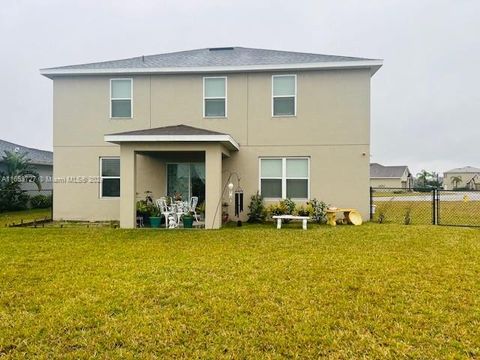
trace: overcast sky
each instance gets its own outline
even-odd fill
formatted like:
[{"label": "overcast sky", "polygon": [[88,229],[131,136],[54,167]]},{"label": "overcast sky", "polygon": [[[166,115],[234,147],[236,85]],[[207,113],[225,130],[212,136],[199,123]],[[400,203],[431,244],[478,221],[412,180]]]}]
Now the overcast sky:
[{"label": "overcast sky", "polygon": [[0,12],[0,76],[3,82],[0,91],[1,116],[0,121],[0,138],[27,146],[52,150],[52,81],[39,75],[38,68],[124,58],[142,55],[217,46],[240,46],[354,56],[384,59],[384,66],[372,79],[371,109],[372,129],[372,161],[388,165],[409,165],[414,173],[423,168],[442,172],[450,168],[467,165],[480,166],[480,0],[409,0],[310,1],[214,0],[210,1],[176,0],[3,0]]}]

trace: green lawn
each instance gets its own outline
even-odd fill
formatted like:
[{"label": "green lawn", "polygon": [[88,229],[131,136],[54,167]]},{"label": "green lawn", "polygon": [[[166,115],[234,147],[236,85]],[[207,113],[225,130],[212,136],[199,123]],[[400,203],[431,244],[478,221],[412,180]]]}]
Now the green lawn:
[{"label": "green lawn", "polygon": [[313,227],[307,231],[254,226],[213,231],[126,230],[99,228],[0,229],[0,357],[56,358],[118,357],[173,358],[342,358],[479,358],[480,352],[480,229],[367,224],[362,226]]},{"label": "green lawn", "polygon": [[13,223],[19,223],[23,220],[25,222],[36,220],[42,220],[46,218],[51,218],[51,209],[30,209],[25,211],[20,211],[0,212],[0,227],[4,227],[12,224]]}]

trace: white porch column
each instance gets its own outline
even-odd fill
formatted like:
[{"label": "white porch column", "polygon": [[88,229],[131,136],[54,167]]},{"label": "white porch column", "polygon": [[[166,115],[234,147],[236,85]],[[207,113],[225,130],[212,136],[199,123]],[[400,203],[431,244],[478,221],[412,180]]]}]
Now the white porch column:
[{"label": "white porch column", "polygon": [[221,199],[222,193],[222,152],[220,144],[212,144],[207,147],[205,154],[206,184],[205,189],[206,193],[205,208],[205,229],[217,229],[221,227],[222,215]]},{"label": "white porch column", "polygon": [[136,195],[135,191],[136,163],[134,148],[128,144],[122,144],[120,147],[120,228],[136,228]]}]

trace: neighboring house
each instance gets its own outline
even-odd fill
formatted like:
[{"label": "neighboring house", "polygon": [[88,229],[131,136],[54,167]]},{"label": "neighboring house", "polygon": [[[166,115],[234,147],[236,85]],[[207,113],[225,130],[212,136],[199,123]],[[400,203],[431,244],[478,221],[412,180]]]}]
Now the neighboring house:
[{"label": "neighboring house", "polygon": [[392,188],[413,189],[413,178],[407,166],[386,166],[376,163],[370,163],[370,186],[374,188]]},{"label": "neighboring house", "polygon": [[[52,190],[53,162],[53,153],[50,151],[41,150],[33,148],[30,148],[2,140],[0,140],[0,172],[5,172],[5,166],[3,163],[3,156],[5,155],[5,151],[21,153],[27,153],[26,158],[30,159],[30,163],[33,164],[40,177],[42,190]],[[39,190],[36,184],[27,182],[22,185],[22,190]]]},{"label": "neighboring house", "polygon": [[[205,228],[221,227],[222,199],[228,200],[227,182],[232,172],[234,187],[238,186],[236,176],[240,177],[246,203],[241,218],[246,219],[250,197],[259,191],[267,202],[289,197],[299,202],[315,197],[335,206],[356,208],[367,218],[369,211],[370,100],[370,78],[381,66],[383,61],[359,58],[234,47],[201,49],[88,64],[42,69],[41,74],[53,80],[55,177],[100,176],[100,183],[55,183],[54,218],[93,220],[120,219],[121,228],[135,227],[135,203],[148,189],[155,198],[179,192],[186,198],[196,195],[205,200]],[[229,206],[230,218],[234,218],[234,208]]]},{"label": "neighboring house", "polygon": [[475,175],[480,176],[480,168],[468,166],[465,167],[452,169],[444,173],[444,189],[448,190],[468,188],[471,188],[472,182],[478,182],[477,178],[474,179]]}]

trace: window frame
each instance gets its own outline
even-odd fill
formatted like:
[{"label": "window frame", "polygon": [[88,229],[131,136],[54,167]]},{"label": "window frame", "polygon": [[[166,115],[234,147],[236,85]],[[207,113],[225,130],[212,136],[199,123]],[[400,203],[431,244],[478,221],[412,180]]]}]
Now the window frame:
[{"label": "window frame", "polygon": [[[203,108],[203,118],[208,119],[224,119],[228,118],[228,77],[226,76],[203,76],[202,82],[203,86],[203,98],[202,102]],[[206,97],[206,87],[205,87],[207,78],[208,79],[224,79],[225,81],[225,96],[223,97]],[[206,100],[216,100],[223,99],[225,102],[225,112],[224,116],[207,116],[206,113]]]},{"label": "window frame", "polygon": [[[192,195],[192,186],[191,179],[192,179],[191,175],[192,171],[191,170],[191,166],[197,164],[203,164],[205,168],[205,178],[206,176],[206,162],[204,161],[184,162],[176,161],[178,162],[172,161],[170,162],[166,162],[165,165],[165,187],[164,185],[165,190],[164,192],[168,195],[168,166],[170,165],[189,164],[189,173],[188,198],[191,199],[191,197],[196,195]],[[206,182],[205,184],[205,199],[206,197]]]},{"label": "window frame", "polygon": [[[297,115],[297,74],[275,74],[277,75],[272,75],[271,86],[271,112],[272,118],[292,117],[296,117]],[[275,115],[274,110],[274,99],[277,98],[289,98],[293,96],[291,95],[274,95],[274,79],[280,77],[290,77],[293,76],[294,78],[294,96],[293,94],[294,100],[294,114],[292,115]]]},{"label": "window frame", "polygon": [[[127,119],[133,119],[134,114],[133,101],[133,78],[111,78],[110,81],[110,101],[109,105],[110,111],[110,119],[116,120]],[[112,98],[112,90],[113,86],[112,85],[115,80],[129,80],[130,82],[130,98]],[[130,100],[130,103],[131,113],[129,117],[113,117],[112,114],[113,104],[113,100]]]},{"label": "window frame", "polygon": [[[265,200],[270,201],[275,201],[282,200],[287,198],[287,180],[295,179],[300,180],[307,180],[307,198],[290,198],[294,200],[302,201],[309,200],[311,195],[310,188],[311,181],[310,180],[311,170],[310,172],[311,160],[309,156],[263,156],[259,158],[258,168],[259,170],[259,174],[258,191],[261,196],[261,185],[262,179],[281,179],[282,185],[282,196],[279,198],[265,198]],[[268,160],[282,160],[282,177],[262,177],[261,168],[261,163],[263,159]],[[307,168],[308,170],[307,177],[287,177],[287,160],[307,160]]]},{"label": "window frame", "polygon": [[120,163],[120,156],[100,156],[99,159],[99,180],[100,178],[99,187],[99,198],[105,200],[115,199],[119,199],[120,198],[120,194],[119,192],[119,196],[103,196],[103,180],[106,179],[119,179],[119,180],[121,184],[121,178],[119,173],[119,176],[104,176],[102,175],[103,171],[103,159],[118,159]]}]

